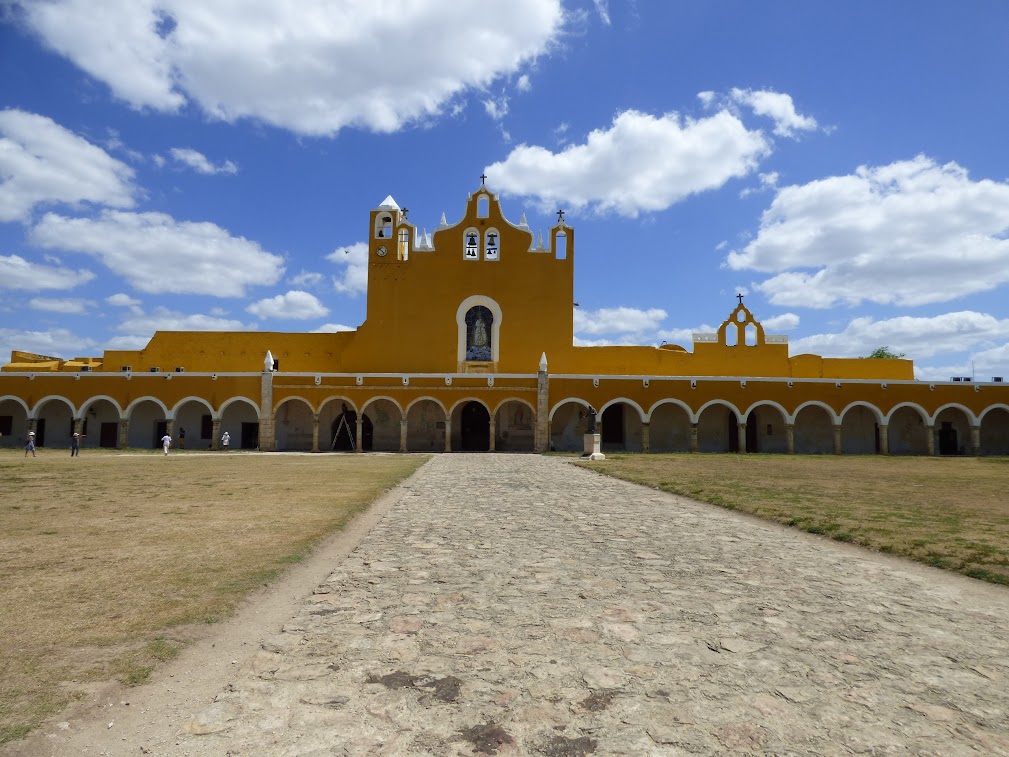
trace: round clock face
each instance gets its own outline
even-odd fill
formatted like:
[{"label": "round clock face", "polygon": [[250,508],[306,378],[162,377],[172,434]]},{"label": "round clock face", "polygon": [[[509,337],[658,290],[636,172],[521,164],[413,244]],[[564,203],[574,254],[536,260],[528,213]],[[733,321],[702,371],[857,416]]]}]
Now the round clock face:
[{"label": "round clock face", "polygon": [[378,248],[376,252],[378,256],[383,257],[388,253],[387,249],[383,246]]}]

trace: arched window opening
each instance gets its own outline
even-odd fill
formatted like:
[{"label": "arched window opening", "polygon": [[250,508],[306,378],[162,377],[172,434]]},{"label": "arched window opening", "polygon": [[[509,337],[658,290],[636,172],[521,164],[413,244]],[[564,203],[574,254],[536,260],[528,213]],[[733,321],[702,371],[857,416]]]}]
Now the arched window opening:
[{"label": "arched window opening", "polygon": [[397,256],[399,260],[408,260],[409,252],[410,233],[408,229],[400,229],[399,234]]},{"label": "arched window opening", "polygon": [[466,328],[466,349],[465,360],[470,361],[492,361],[492,337],[493,315],[487,307],[481,306],[475,306],[468,311],[465,318]]},{"label": "arched window opening", "polygon": [[477,216],[481,218],[487,218],[489,215],[489,198],[485,195],[478,196],[477,207]]},{"label": "arched window opening", "polygon": [[376,238],[390,238],[392,234],[392,225],[393,219],[391,215],[387,214],[380,214],[376,220]]},{"label": "arched window opening", "polygon": [[739,342],[739,327],[735,324],[729,323],[725,330],[725,342],[726,346],[736,346]]},{"label": "arched window opening", "polygon": [[757,331],[756,327],[752,322],[745,327],[745,344],[748,346],[755,346],[757,343]]},{"label": "arched window opening", "polygon": [[555,258],[558,259],[566,259],[567,255],[567,236],[565,232],[561,231],[556,233],[554,240]]},{"label": "arched window opening", "polygon": [[484,258],[487,260],[499,260],[499,234],[496,229],[489,229],[485,234]]},{"label": "arched window opening", "polygon": [[469,260],[479,260],[479,251],[478,242],[479,234],[476,229],[470,228],[464,234],[464,259]]}]

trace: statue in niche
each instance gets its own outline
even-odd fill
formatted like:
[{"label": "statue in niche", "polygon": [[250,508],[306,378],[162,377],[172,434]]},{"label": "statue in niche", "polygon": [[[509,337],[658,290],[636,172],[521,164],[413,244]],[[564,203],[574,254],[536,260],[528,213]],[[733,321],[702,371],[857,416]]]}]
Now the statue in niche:
[{"label": "statue in niche", "polygon": [[489,326],[493,321],[493,317],[488,309],[480,305],[471,309],[466,315],[467,337],[466,361],[492,361],[491,341]]}]

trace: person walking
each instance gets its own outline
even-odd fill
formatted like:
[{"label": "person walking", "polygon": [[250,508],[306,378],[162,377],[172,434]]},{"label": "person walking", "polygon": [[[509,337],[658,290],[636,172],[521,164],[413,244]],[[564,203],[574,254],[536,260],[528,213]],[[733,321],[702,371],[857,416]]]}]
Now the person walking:
[{"label": "person walking", "polygon": [[172,441],[172,437],[166,433],[161,439],[165,456],[169,455],[169,449],[171,445]]},{"label": "person walking", "polygon": [[179,442],[178,446],[180,450],[185,450],[185,440],[186,432],[184,427],[180,427],[179,432]]},{"label": "person walking", "polygon": [[224,451],[229,451],[230,439],[230,435],[228,431],[225,431],[221,437],[221,441],[222,447]]},{"label": "person walking", "polygon": [[32,458],[36,457],[35,438],[35,432],[31,430],[28,434],[27,442],[25,446],[25,457],[27,457],[28,453],[31,452]]},{"label": "person walking", "polygon": [[71,445],[71,457],[79,456],[79,452],[80,434],[75,432],[72,436]]}]

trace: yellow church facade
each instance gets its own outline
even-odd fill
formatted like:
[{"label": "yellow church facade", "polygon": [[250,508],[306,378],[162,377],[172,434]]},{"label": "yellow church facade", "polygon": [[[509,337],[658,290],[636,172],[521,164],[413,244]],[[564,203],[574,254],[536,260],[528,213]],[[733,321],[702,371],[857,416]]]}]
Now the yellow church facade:
[{"label": "yellow church facade", "polygon": [[561,214],[545,237],[504,218],[497,197],[483,184],[468,196],[462,219],[451,225],[443,219],[432,235],[418,229],[390,196],[370,213],[367,316],[356,331],[333,333],[232,332],[157,332],[144,349],[66,360],[16,351],[0,374],[0,446],[22,446],[32,430],[40,447],[68,447],[73,432],[84,433],[84,447],[153,448],[166,432],[178,440],[185,432],[185,449],[217,449],[226,431],[233,447],[271,451],[581,451],[591,408],[595,408],[604,450],[667,452],[753,452],[830,454],[1009,455],[1009,387],[1001,382],[964,379],[930,383],[915,380],[911,360],[835,359],[806,354],[790,356],[786,337],[767,334],[740,298],[715,334],[694,334],[690,352],[679,345],[584,347],[573,345],[575,232]]}]

